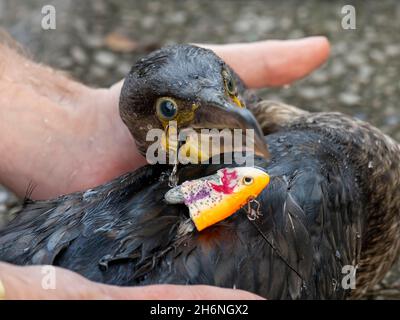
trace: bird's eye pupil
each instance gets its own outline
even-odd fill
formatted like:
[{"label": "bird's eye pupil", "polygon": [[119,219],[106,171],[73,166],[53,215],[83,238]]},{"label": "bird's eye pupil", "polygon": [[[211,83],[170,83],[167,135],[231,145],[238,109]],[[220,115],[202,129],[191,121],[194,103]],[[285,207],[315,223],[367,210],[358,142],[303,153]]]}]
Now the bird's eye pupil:
[{"label": "bird's eye pupil", "polygon": [[253,182],[253,178],[251,177],[244,177],[244,179],[243,180],[246,185],[248,185],[252,183]]},{"label": "bird's eye pupil", "polygon": [[229,79],[227,83],[227,86],[230,93],[233,93],[235,91],[235,87],[232,79]]},{"label": "bird's eye pupil", "polygon": [[167,119],[171,119],[174,118],[177,112],[177,107],[175,103],[173,101],[165,99],[165,100],[160,101],[158,106],[160,115],[165,118]]}]

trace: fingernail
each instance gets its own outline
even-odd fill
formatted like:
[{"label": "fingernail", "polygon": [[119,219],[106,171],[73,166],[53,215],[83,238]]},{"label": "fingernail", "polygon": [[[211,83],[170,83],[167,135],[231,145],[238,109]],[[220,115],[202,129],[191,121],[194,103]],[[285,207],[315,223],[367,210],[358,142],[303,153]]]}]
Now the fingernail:
[{"label": "fingernail", "polygon": [[1,280],[0,281],[0,300],[5,300],[5,288]]}]

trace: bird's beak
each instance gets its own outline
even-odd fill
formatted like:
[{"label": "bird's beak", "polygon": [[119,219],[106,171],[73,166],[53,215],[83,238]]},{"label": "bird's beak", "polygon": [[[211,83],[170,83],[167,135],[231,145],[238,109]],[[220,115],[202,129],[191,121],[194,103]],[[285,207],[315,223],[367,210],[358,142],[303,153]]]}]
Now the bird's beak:
[{"label": "bird's beak", "polygon": [[189,126],[191,130],[183,129],[183,132],[187,132],[186,137],[186,141],[180,149],[180,154],[188,154],[190,159],[203,162],[206,161],[214,156],[232,152],[243,152],[247,154],[256,155],[266,158],[270,158],[267,147],[261,128],[253,115],[249,110],[226,102],[220,103],[211,102],[207,105],[201,106],[196,110],[193,122]]}]

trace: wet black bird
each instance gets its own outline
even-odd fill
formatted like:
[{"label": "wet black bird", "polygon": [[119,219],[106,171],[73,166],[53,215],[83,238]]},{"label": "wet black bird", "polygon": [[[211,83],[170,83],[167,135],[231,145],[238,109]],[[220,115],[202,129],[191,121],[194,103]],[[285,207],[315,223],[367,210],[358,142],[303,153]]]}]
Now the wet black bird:
[{"label": "wet black bird", "polygon": [[[169,189],[168,178],[171,168],[167,165],[149,165],[92,190],[60,197],[50,201],[28,202],[13,222],[0,232],[0,260],[21,264],[53,264],[73,270],[93,280],[120,285],[141,285],[158,283],[205,284],[249,290],[271,299],[326,298],[358,297],[380,280],[396,259],[400,242],[400,149],[397,143],[372,126],[337,113],[309,113],[290,106],[265,101],[249,106],[262,126],[271,158],[256,157],[256,165],[266,170],[272,178],[270,184],[258,197],[262,216],[250,222],[244,209],[225,220],[200,232],[188,228],[188,208],[183,205],[169,205],[163,199]],[[133,68],[125,83],[121,97],[121,115],[144,151],[145,125],[160,126],[161,120],[157,115],[166,96],[173,105],[190,111],[194,101],[203,106],[207,104],[227,116],[231,112],[235,115],[229,119],[248,119],[235,122],[239,126],[253,122],[238,105],[242,104],[236,95],[232,71],[210,51],[190,46],[176,46],[156,52],[139,61]],[[223,165],[186,165],[178,171],[180,182],[212,174]],[[229,121],[221,117],[215,118],[204,109],[198,121],[205,117],[214,124]],[[349,289],[351,277],[343,278],[356,267],[355,289]],[[169,104],[168,113],[175,108]],[[232,107],[236,100],[238,107]]]}]

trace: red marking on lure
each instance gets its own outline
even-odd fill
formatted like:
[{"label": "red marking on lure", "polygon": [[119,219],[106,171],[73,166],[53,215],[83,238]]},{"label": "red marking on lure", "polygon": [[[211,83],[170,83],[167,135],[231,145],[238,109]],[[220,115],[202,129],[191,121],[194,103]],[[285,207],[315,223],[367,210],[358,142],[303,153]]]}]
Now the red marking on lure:
[{"label": "red marking on lure", "polygon": [[231,184],[232,180],[236,180],[237,178],[237,174],[235,170],[233,170],[230,174],[227,169],[223,169],[223,175],[221,178],[222,185],[218,185],[211,183],[210,184],[213,189],[218,192],[226,194],[231,194],[235,188],[235,184]]}]

